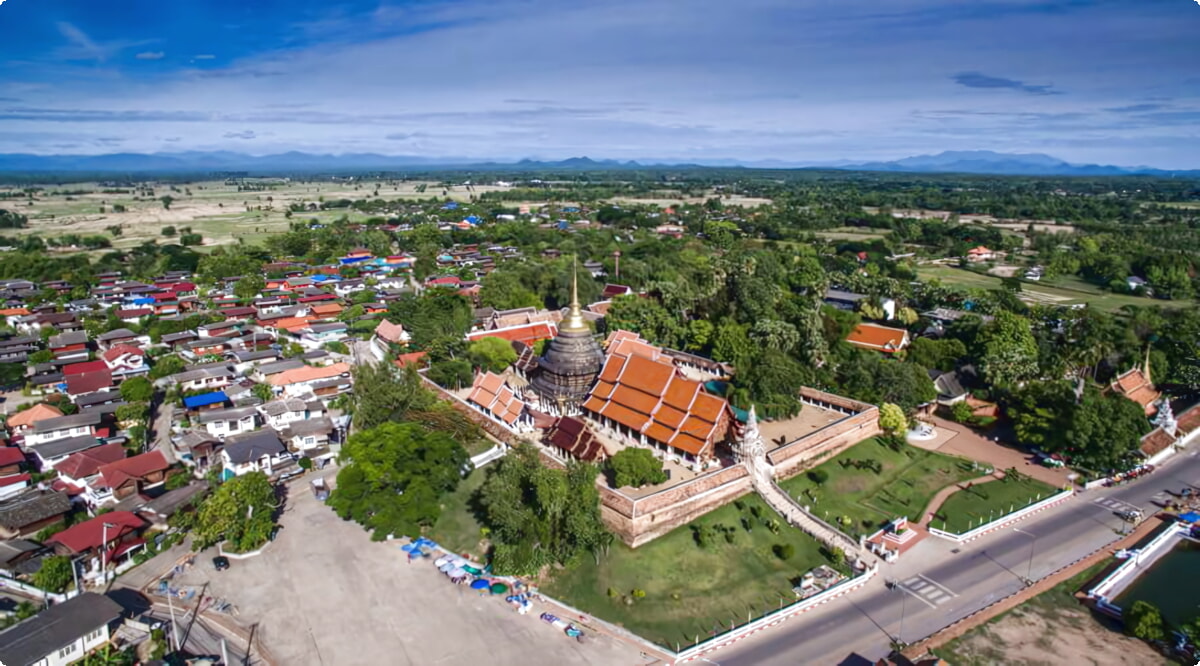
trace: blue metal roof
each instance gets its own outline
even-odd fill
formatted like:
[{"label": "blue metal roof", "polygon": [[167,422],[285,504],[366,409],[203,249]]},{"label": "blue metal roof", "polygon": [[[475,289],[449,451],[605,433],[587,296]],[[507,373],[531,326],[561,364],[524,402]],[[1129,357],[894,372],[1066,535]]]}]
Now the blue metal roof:
[{"label": "blue metal roof", "polygon": [[184,398],[185,407],[192,409],[218,404],[222,404],[228,400],[227,396],[221,391],[213,392]]},{"label": "blue metal roof", "polygon": [[344,257],[339,260],[341,264],[345,265],[358,263],[372,260],[374,257],[367,256],[365,257]]}]

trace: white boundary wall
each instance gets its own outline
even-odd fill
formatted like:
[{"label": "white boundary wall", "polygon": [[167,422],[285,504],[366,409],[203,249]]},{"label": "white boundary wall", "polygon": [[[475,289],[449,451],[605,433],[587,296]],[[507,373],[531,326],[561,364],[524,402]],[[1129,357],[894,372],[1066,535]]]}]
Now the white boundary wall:
[{"label": "white boundary wall", "polygon": [[685,663],[699,658],[708,653],[726,647],[759,631],[776,626],[788,619],[850,592],[864,585],[878,573],[878,566],[873,566],[858,577],[845,581],[809,598],[797,602],[690,648],[677,652],[674,664]]},{"label": "white boundary wall", "polygon": [[1145,572],[1142,563],[1149,559],[1154,561],[1162,550],[1171,548],[1180,535],[1187,533],[1191,529],[1187,524],[1177,523],[1172,527],[1165,530],[1139,550],[1099,583],[1088,591],[1088,595],[1111,608],[1115,608],[1109,600],[1110,593],[1116,589],[1123,590],[1125,585],[1133,579]]},{"label": "white boundary wall", "polygon": [[928,530],[931,535],[959,543],[963,543],[973,540],[993,531],[1001,529],[1017,522],[1027,517],[1073,497],[1076,493],[1073,488],[1047,498],[962,534],[955,534],[931,527]]}]

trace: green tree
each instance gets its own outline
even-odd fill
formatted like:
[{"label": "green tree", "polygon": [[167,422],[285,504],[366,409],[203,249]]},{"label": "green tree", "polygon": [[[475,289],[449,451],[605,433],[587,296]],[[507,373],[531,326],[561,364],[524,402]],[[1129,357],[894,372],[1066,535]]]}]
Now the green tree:
[{"label": "green tree", "polygon": [[173,355],[167,355],[156,360],[150,371],[149,375],[151,379],[157,379],[170,376],[182,372],[186,366],[184,361],[180,357]]},{"label": "green tree", "polygon": [[717,326],[713,338],[713,346],[712,353],[715,360],[734,363],[743,363],[753,358],[757,349],[749,337],[747,327],[727,318]]},{"label": "green tree", "polygon": [[524,284],[518,274],[511,270],[499,269],[485,275],[481,282],[480,295],[480,302],[483,306],[492,307],[498,310],[504,310],[528,307],[540,308],[544,305],[541,298]]},{"label": "green tree", "polygon": [[139,422],[143,423],[147,420],[149,413],[149,405],[145,402],[140,402],[136,403],[129,403],[118,406],[115,413],[118,421],[123,422]]},{"label": "green tree", "polygon": [[236,296],[244,301],[250,300],[254,298],[264,290],[266,285],[264,278],[257,274],[253,274],[241,278],[234,284],[233,291]]},{"label": "green tree", "polygon": [[607,469],[612,487],[617,488],[629,486],[636,487],[666,482],[667,478],[662,463],[650,450],[637,447],[626,447],[611,457],[607,462]]},{"label": "green tree", "polygon": [[229,543],[234,552],[245,552],[259,547],[267,542],[275,526],[274,516],[277,505],[273,486],[264,472],[252,472],[224,482],[202,505],[198,513],[196,526],[193,532],[196,548],[205,548],[223,540]]},{"label": "green tree", "polygon": [[634,295],[627,295],[614,298],[606,317],[609,330],[628,330],[638,334],[653,343],[669,347],[678,348],[686,335],[686,330],[680,323],[679,318],[654,300]]},{"label": "green tree", "polygon": [[426,374],[427,378],[440,386],[454,390],[469,386],[474,382],[474,371],[470,362],[462,359],[447,359],[449,360],[438,361],[431,364]]},{"label": "green tree", "polygon": [[894,436],[899,436],[904,434],[907,429],[907,419],[903,409],[896,404],[886,403],[879,407],[879,426],[884,432]]},{"label": "green tree", "polygon": [[161,235],[168,237],[174,237],[177,233],[176,227],[172,226],[166,226],[161,229]]},{"label": "green tree", "polygon": [[961,423],[967,423],[973,417],[973,409],[965,400],[954,403],[951,408],[952,416],[955,421]]},{"label": "green tree", "polygon": [[381,540],[390,535],[418,536],[421,528],[431,526],[440,515],[440,498],[456,488],[469,461],[467,452],[448,433],[430,430],[413,423],[386,423],[372,429],[356,432],[345,445],[339,458],[345,463],[337,478],[337,485],[328,502],[340,517],[357,522],[372,532],[372,540]]},{"label": "green tree", "polygon": [[493,568],[500,575],[533,575],[545,565],[556,563],[566,564],[589,552],[598,559],[612,541],[600,518],[599,493],[595,483],[597,469],[588,463],[570,462],[565,470],[551,469],[540,463],[538,451],[530,445],[521,445],[497,463],[488,476],[478,495],[494,545]]},{"label": "green tree", "polygon": [[503,371],[517,360],[517,355],[511,343],[501,338],[495,337],[484,337],[469,343],[468,354],[474,364],[483,369],[498,373]]},{"label": "green tree", "polygon": [[1163,640],[1166,636],[1165,624],[1160,611],[1157,607],[1145,601],[1134,601],[1130,608],[1123,613],[1122,618],[1127,633],[1137,638],[1148,641],[1156,641]]},{"label": "green tree", "polygon": [[269,385],[261,383],[255,383],[251,388],[251,394],[255,397],[264,402],[268,402],[274,399],[275,395],[273,388]]},{"label": "green tree", "polygon": [[159,198],[163,206],[163,208],[169,210],[174,198],[169,195],[165,195]]},{"label": "green tree", "polygon": [[799,344],[800,334],[792,324],[778,320],[764,319],[754,323],[749,334],[752,341],[762,348],[772,349],[785,352],[791,352]]},{"label": "green tree", "polygon": [[926,367],[948,372],[954,370],[957,364],[964,361],[967,356],[967,349],[964,343],[954,338],[945,338],[938,340],[932,338],[920,337],[913,341],[907,351],[907,360]]},{"label": "green tree", "polygon": [[153,396],[154,389],[150,380],[145,377],[133,377],[123,381],[120,385],[119,390],[121,397],[127,402],[133,403],[140,402],[149,402]]},{"label": "green tree", "polygon": [[389,421],[404,421],[411,412],[431,409],[437,400],[435,395],[422,385],[422,380],[415,367],[411,365],[402,370],[391,364],[362,364],[355,366],[353,373],[354,385],[371,389],[354,391],[353,416],[355,430],[369,430]]},{"label": "green tree", "polygon": [[61,555],[54,555],[43,559],[40,569],[32,575],[34,584],[41,589],[56,593],[62,593],[67,587],[73,583],[74,575],[70,557]]},{"label": "green tree", "polygon": [[981,357],[982,371],[985,379],[991,384],[1003,386],[1016,384],[1035,377],[1038,371],[1038,347],[1032,332],[1032,323],[1024,317],[1005,311],[995,314],[995,319],[981,329],[978,339],[982,352]]}]

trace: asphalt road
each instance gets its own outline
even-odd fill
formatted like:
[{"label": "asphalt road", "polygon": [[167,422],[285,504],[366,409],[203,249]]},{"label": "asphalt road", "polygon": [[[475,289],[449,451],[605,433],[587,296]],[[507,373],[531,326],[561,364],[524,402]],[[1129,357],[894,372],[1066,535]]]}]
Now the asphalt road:
[{"label": "asphalt road", "polygon": [[[1133,505],[1151,514],[1164,491],[1178,492],[1184,485],[1200,485],[1200,458],[1194,450],[1181,453],[1151,475],[1116,488],[1085,491],[1067,502],[1006,528],[961,546],[929,536],[893,564],[883,564],[879,575],[862,589],[784,623],[780,627],[760,632],[726,649],[705,656],[711,662],[724,666],[865,665],[889,654],[894,636],[910,644],[1024,587],[1026,578],[1038,579],[1120,538],[1124,524],[1115,511]],[[886,580],[898,581],[896,588],[887,589]]]}]

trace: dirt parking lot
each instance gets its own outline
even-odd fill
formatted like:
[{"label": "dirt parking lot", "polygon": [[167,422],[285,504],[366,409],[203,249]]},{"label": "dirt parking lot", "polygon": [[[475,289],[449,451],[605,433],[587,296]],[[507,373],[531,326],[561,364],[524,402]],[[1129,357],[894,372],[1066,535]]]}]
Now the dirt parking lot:
[{"label": "dirt parking lot", "polygon": [[239,611],[237,620],[246,627],[257,623],[256,634],[280,666],[404,665],[578,664],[628,666],[645,662],[637,649],[605,636],[591,635],[581,644],[538,620],[538,606],[527,616],[519,616],[498,598],[480,596],[471,590],[450,584],[427,560],[407,564],[399,542],[372,542],[359,525],[342,521],[324,505],[315,501],[303,482],[294,484],[278,537],[261,556],[232,562],[230,569],[216,573],[210,561],[216,550],[202,552],[180,583],[199,586],[209,582],[208,595],[235,603]]}]

